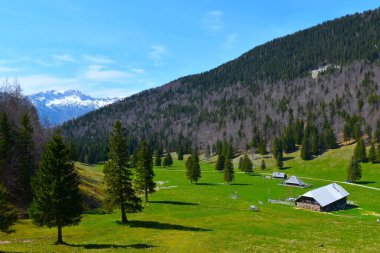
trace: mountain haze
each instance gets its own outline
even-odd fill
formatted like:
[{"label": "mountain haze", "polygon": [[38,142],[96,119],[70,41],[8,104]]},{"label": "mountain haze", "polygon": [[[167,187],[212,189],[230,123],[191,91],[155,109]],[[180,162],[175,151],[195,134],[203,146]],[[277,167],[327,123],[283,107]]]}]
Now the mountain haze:
[{"label": "mountain haze", "polygon": [[120,119],[125,128],[131,144],[145,138],[155,145],[160,145],[167,150],[174,150],[176,146],[191,142],[202,149],[207,145],[214,146],[217,140],[227,139],[232,140],[236,149],[246,149],[251,142],[253,135],[259,131],[269,144],[272,137],[283,133],[290,119],[306,119],[308,112],[312,112],[315,124],[320,125],[327,120],[332,124],[336,136],[341,140],[344,124],[357,119],[361,122],[362,131],[375,128],[376,122],[379,116],[380,95],[379,91],[380,73],[379,55],[380,37],[380,9],[343,17],[269,42],[256,47],[236,59],[204,73],[183,77],[160,87],[144,91],[65,123],[63,127],[64,134],[77,143],[79,160],[93,162],[105,159],[106,153],[107,138],[115,121]]}]

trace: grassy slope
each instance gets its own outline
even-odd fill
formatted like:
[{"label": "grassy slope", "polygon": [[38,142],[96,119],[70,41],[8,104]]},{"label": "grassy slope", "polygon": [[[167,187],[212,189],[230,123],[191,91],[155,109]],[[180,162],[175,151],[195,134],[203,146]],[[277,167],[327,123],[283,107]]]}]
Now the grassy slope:
[{"label": "grassy slope", "polygon": [[[350,199],[359,204],[360,208],[328,214],[313,212],[282,205],[267,203],[268,193],[270,198],[278,198],[295,197],[303,193],[304,189],[286,187],[277,185],[279,181],[258,176],[252,176],[236,173],[236,185],[222,185],[223,175],[215,172],[213,164],[202,163],[202,177],[200,185],[192,185],[185,179],[183,162],[177,161],[170,169],[156,168],[156,181],[164,182],[160,187],[176,186],[172,188],[163,188],[151,196],[151,202],[142,213],[129,215],[131,226],[123,226],[116,223],[120,218],[118,213],[104,215],[96,214],[84,214],[82,223],[76,227],[64,228],[64,240],[72,245],[56,246],[52,244],[55,240],[56,230],[47,228],[37,228],[27,219],[16,224],[14,233],[0,235],[0,242],[9,241],[10,244],[0,244],[0,251],[21,252],[29,251],[48,252],[79,252],[83,251],[100,252],[109,252],[140,251],[147,248],[154,252],[250,252],[254,251],[271,252],[276,248],[276,252],[375,252],[379,247],[380,224],[375,221],[380,211],[380,192],[355,186],[343,185],[351,194]],[[314,160],[306,163],[300,161],[295,154],[290,154],[294,159],[286,161],[285,165],[291,167],[285,171],[291,174],[337,180],[344,180],[345,167],[352,147],[348,146],[338,150],[333,150]],[[368,184],[377,187],[380,181],[379,165],[364,165],[363,170],[364,180],[377,182]],[[315,180],[304,180],[316,186],[325,186],[326,182]],[[253,204],[260,208],[260,212],[251,212],[246,209]],[[232,199],[228,197],[234,190],[241,199]],[[271,167],[272,159],[268,158],[267,165]],[[102,170],[100,166],[86,169]],[[366,171],[368,166],[373,176]]]}]

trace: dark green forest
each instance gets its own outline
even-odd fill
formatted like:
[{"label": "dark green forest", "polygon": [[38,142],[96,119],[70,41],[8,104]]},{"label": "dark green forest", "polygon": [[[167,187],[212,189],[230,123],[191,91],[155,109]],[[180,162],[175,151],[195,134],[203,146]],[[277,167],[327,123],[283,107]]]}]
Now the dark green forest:
[{"label": "dark green forest", "polygon": [[[204,73],[183,77],[158,88],[147,90],[63,124],[63,132],[66,137],[74,142],[76,147],[76,158],[84,162],[92,163],[106,160],[108,136],[115,121],[119,119],[126,128],[125,134],[131,154],[137,153],[137,143],[147,140],[150,147],[161,152],[181,150],[185,153],[191,153],[191,149],[196,147],[203,151],[209,146],[215,152],[217,140],[228,140],[236,151],[253,148],[260,153],[270,149],[274,136],[292,139],[298,144],[303,144],[299,136],[294,136],[293,128],[304,128],[309,121],[310,134],[306,140],[307,144],[323,134],[325,142],[320,149],[314,144],[314,150],[305,155],[319,154],[323,149],[336,147],[336,141],[346,141],[359,135],[372,136],[379,116],[380,97],[378,83],[380,79],[379,51],[380,41],[380,8],[372,11],[347,16],[323,23],[314,27],[277,39],[256,47],[236,59]],[[311,71],[325,66],[325,71],[321,71],[317,78],[312,78]],[[285,142],[285,149],[293,149],[292,143]]]}]

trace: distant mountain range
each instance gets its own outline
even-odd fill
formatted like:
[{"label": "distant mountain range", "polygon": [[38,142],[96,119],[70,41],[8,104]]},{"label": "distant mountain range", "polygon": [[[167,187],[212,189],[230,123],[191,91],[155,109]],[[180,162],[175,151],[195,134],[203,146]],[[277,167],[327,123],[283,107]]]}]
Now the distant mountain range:
[{"label": "distant mountain range", "polygon": [[81,92],[77,90],[69,90],[63,91],[49,90],[51,91],[42,92],[30,95],[29,98],[36,107],[41,121],[45,126],[53,126],[58,125],[62,123],[71,119],[76,118],[83,115],[88,112],[98,109],[104,106],[112,103],[118,100],[118,98],[94,98]]}]

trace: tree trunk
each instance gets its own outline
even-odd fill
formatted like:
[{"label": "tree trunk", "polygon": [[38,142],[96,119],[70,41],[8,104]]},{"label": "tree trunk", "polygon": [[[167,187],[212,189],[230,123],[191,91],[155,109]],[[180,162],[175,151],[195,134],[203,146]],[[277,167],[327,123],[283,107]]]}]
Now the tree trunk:
[{"label": "tree trunk", "polygon": [[63,244],[62,235],[62,226],[59,225],[58,228],[58,237],[56,243],[57,244]]},{"label": "tree trunk", "polygon": [[122,219],[122,223],[124,224],[128,223],[128,221],[125,210],[124,206],[121,206]]}]

